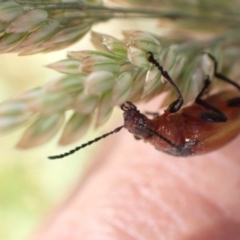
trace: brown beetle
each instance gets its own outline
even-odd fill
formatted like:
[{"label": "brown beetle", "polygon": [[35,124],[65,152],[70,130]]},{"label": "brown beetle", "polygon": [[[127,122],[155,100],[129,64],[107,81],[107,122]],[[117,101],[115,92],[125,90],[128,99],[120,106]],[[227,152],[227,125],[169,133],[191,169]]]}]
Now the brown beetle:
[{"label": "brown beetle", "polygon": [[[137,138],[143,139],[144,141],[149,143],[159,150],[175,156],[190,156],[210,152],[223,146],[235,138],[240,133],[240,97],[238,92],[232,90],[221,92],[203,99],[204,94],[211,83],[208,76],[207,76],[202,89],[192,105],[182,108],[183,102],[183,98],[181,92],[168,74],[158,62],[154,59],[153,55],[150,51],[148,54],[148,60],[158,68],[162,75],[171,84],[178,94],[178,98],[172,103],[162,115],[158,115],[151,119],[139,112],[134,104],[130,102],[123,103],[120,107],[123,111],[124,125],[119,127],[112,131],[82,145],[66,153],[59,155],[48,157],[51,159],[63,158],[99,140],[119,131],[124,127]],[[214,76],[233,85],[240,90],[240,85],[220,73],[217,72],[217,62],[211,54],[207,53],[214,63]]]}]

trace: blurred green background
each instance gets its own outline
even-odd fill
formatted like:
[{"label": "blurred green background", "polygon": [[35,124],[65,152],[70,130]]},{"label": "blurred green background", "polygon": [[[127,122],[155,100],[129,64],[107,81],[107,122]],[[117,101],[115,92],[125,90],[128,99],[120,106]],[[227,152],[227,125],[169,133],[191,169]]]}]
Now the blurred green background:
[{"label": "blurred green background", "polygon": [[[0,239],[9,240],[19,240],[27,238],[41,222],[48,213],[64,200],[78,182],[84,169],[84,159],[88,159],[86,156],[88,151],[82,152],[82,156],[83,161],[79,161],[79,157],[74,156],[70,159],[62,161],[48,161],[47,156],[51,154],[56,154],[71,148],[70,146],[64,148],[56,147],[57,137],[50,143],[38,148],[22,151],[14,148],[24,129],[20,129],[11,133],[0,136],[1,155],[0,162]],[[67,50],[48,54],[40,54],[32,56],[21,57],[14,54],[4,54],[0,56],[1,73],[0,76],[0,101],[1,101],[32,87],[43,84],[47,81],[55,78],[60,75],[53,71],[43,67],[43,65],[65,58]],[[75,45],[70,48],[79,49],[79,46]],[[86,37],[84,41],[88,42]]]},{"label": "blurred green background", "polygon": [[[24,240],[29,238],[40,227],[42,223],[72,192],[77,187],[86,168],[91,162],[94,152],[92,147],[98,148],[98,144],[90,147],[67,158],[53,161],[48,161],[47,156],[61,153],[73,148],[81,143],[96,137],[102,132],[112,130],[113,124],[110,124],[99,131],[95,131],[86,135],[85,138],[76,143],[66,147],[57,147],[57,140],[60,134],[54,138],[51,142],[37,148],[21,151],[14,148],[24,129],[20,129],[11,133],[0,136],[1,153],[0,160],[0,239],[7,240]],[[81,41],[67,49],[57,52],[23,57],[16,54],[2,54],[0,57],[0,64],[1,68],[0,77],[0,102],[30,88],[43,84],[48,81],[58,77],[60,74],[42,66],[66,58],[67,51],[74,50],[93,49],[90,43],[90,36],[88,33]],[[137,20],[114,20],[94,26],[93,30],[105,33],[121,39],[121,30],[146,30],[153,33],[156,28],[157,22],[152,20]]]}]

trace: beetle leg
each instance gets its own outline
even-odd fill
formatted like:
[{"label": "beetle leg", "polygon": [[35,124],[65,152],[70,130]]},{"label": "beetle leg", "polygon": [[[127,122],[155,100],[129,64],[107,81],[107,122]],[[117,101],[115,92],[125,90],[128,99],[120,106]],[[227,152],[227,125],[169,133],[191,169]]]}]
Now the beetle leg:
[{"label": "beetle leg", "polygon": [[201,113],[201,118],[207,120],[207,121],[216,122],[226,122],[227,120],[227,118],[225,114],[220,110],[214,106],[202,99],[202,95],[203,96],[205,92],[208,88],[210,86],[211,82],[209,78],[209,76],[207,76],[207,78],[205,80],[204,85],[202,89],[195,99],[195,103],[200,105],[206,108],[207,109],[214,111],[212,112],[205,112]]},{"label": "beetle leg", "polygon": [[167,71],[166,72],[163,68],[159,63],[154,57],[152,52],[148,52],[148,61],[156,66],[159,71],[160,71],[162,75],[172,86],[176,92],[177,92],[178,96],[177,100],[176,100],[170,104],[167,110],[168,111],[171,113],[175,113],[176,112],[182,107],[183,103],[183,97],[181,92],[173,80],[172,80]]},{"label": "beetle leg", "polygon": [[227,104],[228,104],[229,107],[240,107],[240,97],[238,97],[228,100]]},{"label": "beetle leg", "polygon": [[133,135],[135,140],[140,140],[143,139],[135,135]]},{"label": "beetle leg", "polygon": [[240,85],[234,81],[230,79],[224,75],[220,73],[217,72],[218,64],[218,63],[214,56],[211,54],[207,52],[203,52],[203,53],[208,55],[212,60],[214,64],[214,76],[224,81],[229,83],[230,84],[234,86],[239,90],[240,90]]}]

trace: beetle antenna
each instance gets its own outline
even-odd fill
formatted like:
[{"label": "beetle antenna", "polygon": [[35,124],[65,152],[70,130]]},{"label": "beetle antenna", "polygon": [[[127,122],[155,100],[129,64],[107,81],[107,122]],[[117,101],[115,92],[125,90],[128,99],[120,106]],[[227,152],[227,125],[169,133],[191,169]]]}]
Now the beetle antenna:
[{"label": "beetle antenna", "polygon": [[167,71],[165,71],[161,65],[159,63],[154,57],[152,52],[148,52],[148,61],[156,66],[159,71],[160,71],[162,75],[172,86],[177,93],[178,95],[178,99],[171,103],[168,108],[168,111],[171,113],[177,112],[182,106],[183,104],[183,98],[182,94],[180,90],[172,79],[169,75]]},{"label": "beetle antenna", "polygon": [[[169,139],[165,137],[161,134],[150,128],[145,128],[147,127],[142,126],[144,129],[153,135],[157,136],[159,138],[164,141],[171,146],[175,148],[179,147],[178,146],[170,140]],[[141,126],[140,124],[139,126]]]},{"label": "beetle antenna", "polygon": [[177,145],[171,141],[167,138],[155,131],[151,129],[148,129],[149,132],[150,130],[150,132],[158,137],[167,143],[171,146],[175,148],[177,148]]},{"label": "beetle antenna", "polygon": [[92,144],[102,139],[107,137],[112,134],[119,132],[123,127],[124,126],[121,126],[117,128],[110,132],[105,134],[90,141],[81,145],[82,146],[79,146],[74,149],[70,150],[71,151],[58,155],[50,156],[47,158],[52,159],[56,159],[63,158],[76,152],[77,151],[78,151],[83,148]]}]

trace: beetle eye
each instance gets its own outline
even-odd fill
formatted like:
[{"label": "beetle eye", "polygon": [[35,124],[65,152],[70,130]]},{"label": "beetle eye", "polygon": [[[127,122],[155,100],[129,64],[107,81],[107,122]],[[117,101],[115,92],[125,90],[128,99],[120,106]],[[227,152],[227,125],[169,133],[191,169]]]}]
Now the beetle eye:
[{"label": "beetle eye", "polygon": [[139,127],[143,127],[145,124],[144,118],[143,117],[139,117],[135,119],[135,124]]},{"label": "beetle eye", "polygon": [[144,122],[143,118],[140,118],[139,120],[139,124],[142,124],[140,125],[144,124]]}]

